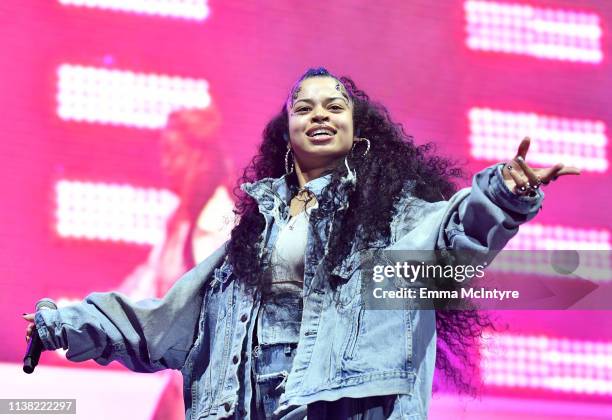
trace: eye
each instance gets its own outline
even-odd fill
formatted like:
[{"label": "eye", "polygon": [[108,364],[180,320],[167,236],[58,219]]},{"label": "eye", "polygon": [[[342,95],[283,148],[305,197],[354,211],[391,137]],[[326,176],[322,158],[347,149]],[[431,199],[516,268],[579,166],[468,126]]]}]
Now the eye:
[{"label": "eye", "polygon": [[336,104],[329,107],[332,109],[335,110],[341,110],[344,108],[341,106]]},{"label": "eye", "polygon": [[301,107],[297,109],[296,108],[296,112],[302,112],[307,111],[311,108],[307,107]]}]

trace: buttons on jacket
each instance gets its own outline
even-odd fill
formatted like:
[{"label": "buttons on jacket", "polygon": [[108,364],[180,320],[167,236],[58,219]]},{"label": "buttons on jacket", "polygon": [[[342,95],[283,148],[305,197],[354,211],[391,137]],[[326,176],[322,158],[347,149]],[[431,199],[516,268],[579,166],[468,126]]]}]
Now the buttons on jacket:
[{"label": "buttons on jacket", "polygon": [[248,318],[247,314],[243,314],[240,319],[241,322],[246,322]]},{"label": "buttons on jacket", "polygon": [[232,405],[228,402],[225,402],[223,406],[226,412],[229,412],[231,409]]},{"label": "buttons on jacket", "polygon": [[232,363],[235,364],[237,364],[239,360],[239,357],[236,355],[234,355],[232,359]]}]

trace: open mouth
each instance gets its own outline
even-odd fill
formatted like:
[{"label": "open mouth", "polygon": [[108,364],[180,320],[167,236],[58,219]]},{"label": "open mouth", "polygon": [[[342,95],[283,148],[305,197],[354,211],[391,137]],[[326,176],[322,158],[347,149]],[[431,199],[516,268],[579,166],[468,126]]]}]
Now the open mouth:
[{"label": "open mouth", "polygon": [[336,132],[334,128],[327,126],[317,126],[310,129],[306,132],[306,135],[313,140],[318,141],[322,141],[331,139],[335,136]]}]

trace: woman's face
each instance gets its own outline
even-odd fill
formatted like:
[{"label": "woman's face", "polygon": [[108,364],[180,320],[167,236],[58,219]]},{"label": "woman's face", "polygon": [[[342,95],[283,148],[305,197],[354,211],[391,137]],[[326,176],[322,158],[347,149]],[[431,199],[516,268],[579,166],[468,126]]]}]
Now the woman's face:
[{"label": "woman's face", "polygon": [[312,77],[302,81],[293,96],[287,104],[289,119],[289,134],[291,145],[294,155],[302,170],[309,170],[331,165],[349,153],[353,144],[353,106],[343,85],[333,77]]}]

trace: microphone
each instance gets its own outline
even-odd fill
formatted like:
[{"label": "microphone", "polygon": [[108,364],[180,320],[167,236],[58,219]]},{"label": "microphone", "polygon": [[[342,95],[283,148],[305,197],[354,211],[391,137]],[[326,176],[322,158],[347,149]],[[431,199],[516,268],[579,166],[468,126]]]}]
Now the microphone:
[{"label": "microphone", "polygon": [[[23,360],[23,371],[29,375],[33,372],[39,361],[41,353],[44,348],[42,341],[39,336],[36,328],[34,328]],[[53,300],[48,298],[43,298],[36,303],[36,312],[42,310],[57,309],[57,306]]]}]

